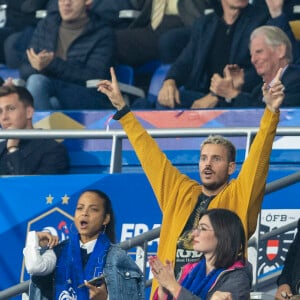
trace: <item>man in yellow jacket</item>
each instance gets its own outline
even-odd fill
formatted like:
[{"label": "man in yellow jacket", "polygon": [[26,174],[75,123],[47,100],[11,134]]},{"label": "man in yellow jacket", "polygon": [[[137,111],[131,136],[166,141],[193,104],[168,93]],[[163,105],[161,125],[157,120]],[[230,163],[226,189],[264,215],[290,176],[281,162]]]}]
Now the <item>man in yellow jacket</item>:
[{"label": "man in yellow jacket", "polygon": [[[239,174],[236,179],[229,180],[235,169],[235,149],[231,142],[220,136],[210,136],[201,146],[200,152],[199,171],[202,185],[179,172],[171,163],[152,138],[137,120],[126,104],[120,92],[114,70],[111,69],[112,82],[105,80],[100,82],[98,90],[106,94],[118,111],[113,118],[120,121],[138,157],[156,196],[159,205],[162,211],[163,216],[158,253],[159,258],[163,261],[170,260],[174,262],[176,274],[180,271],[181,267],[188,262],[192,262],[198,259],[198,254],[191,249],[188,232],[197,224],[202,209],[211,208],[225,208],[236,212],[241,219],[248,239],[254,233],[264,194],[269,165],[269,160],[279,118],[279,108],[284,98],[284,87],[280,80],[282,69],[279,69],[271,87],[265,84],[262,88],[266,107],[261,120],[260,128],[254,140],[247,158],[244,162]],[[157,283],[154,279],[152,292],[157,287]]]}]

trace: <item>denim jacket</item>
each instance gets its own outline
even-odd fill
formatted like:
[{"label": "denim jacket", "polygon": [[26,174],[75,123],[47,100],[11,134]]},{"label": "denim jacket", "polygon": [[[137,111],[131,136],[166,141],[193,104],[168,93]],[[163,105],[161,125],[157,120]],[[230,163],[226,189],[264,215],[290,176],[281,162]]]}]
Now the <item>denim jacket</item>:
[{"label": "denim jacket", "polygon": [[109,300],[141,300],[145,299],[144,293],[145,291],[144,282],[144,278],[142,272],[132,259],[128,256],[126,252],[116,245],[112,245],[108,253],[104,270],[104,274],[106,281],[109,296]]},{"label": "denim jacket", "polygon": [[[144,289],[144,276],[139,268],[126,252],[116,245],[111,245],[107,255],[106,262],[104,269],[104,274],[109,296],[109,300],[145,300]],[[29,300],[53,300],[54,275],[53,273],[46,276],[32,276],[29,289]]]}]

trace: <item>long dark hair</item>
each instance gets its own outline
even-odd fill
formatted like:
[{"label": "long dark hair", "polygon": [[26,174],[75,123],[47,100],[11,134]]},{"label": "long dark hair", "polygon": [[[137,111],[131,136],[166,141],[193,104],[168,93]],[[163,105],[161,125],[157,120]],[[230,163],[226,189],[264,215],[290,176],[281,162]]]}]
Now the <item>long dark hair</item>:
[{"label": "long dark hair", "polygon": [[217,268],[227,268],[233,265],[237,260],[245,261],[245,247],[246,241],[244,228],[242,223],[238,215],[232,211],[225,209],[211,209],[204,212],[202,216],[207,215],[209,218],[217,239],[218,240],[216,249],[214,253],[214,260],[215,258],[214,266]]},{"label": "long dark hair", "polygon": [[96,194],[97,196],[103,200],[104,214],[104,215],[109,214],[110,216],[110,221],[106,226],[105,232],[111,242],[114,243],[116,242],[115,223],[115,219],[111,201],[107,194],[100,190],[92,189],[90,190],[85,190],[85,191],[81,193],[81,195],[87,192]]}]

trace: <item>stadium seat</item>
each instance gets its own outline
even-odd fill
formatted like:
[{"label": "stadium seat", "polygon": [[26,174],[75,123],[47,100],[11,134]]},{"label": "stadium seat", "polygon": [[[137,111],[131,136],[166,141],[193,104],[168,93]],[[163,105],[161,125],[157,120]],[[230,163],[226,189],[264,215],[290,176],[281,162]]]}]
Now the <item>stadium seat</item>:
[{"label": "stadium seat", "polygon": [[158,94],[164,80],[168,71],[171,66],[170,64],[162,64],[157,68],[152,76],[151,81],[149,86],[148,95],[147,97],[149,102],[153,104],[157,99]]},{"label": "stadium seat", "polygon": [[[131,105],[134,101],[133,108],[137,109],[150,108],[154,107],[160,89],[168,71],[171,65],[169,64],[163,64],[156,68],[156,69],[151,77],[151,79],[147,93],[147,95],[141,96],[139,96],[137,91],[140,91],[141,95],[142,95],[143,91],[142,89],[133,86],[128,88],[129,83],[125,86],[121,83],[123,82],[122,77],[125,74],[119,74],[118,70],[116,70],[117,76],[120,86],[122,92],[126,94],[126,95],[130,100]],[[130,91],[133,90],[133,92]]]},{"label": "stadium seat", "polygon": [[134,73],[138,76],[138,75],[149,74],[153,74],[155,71],[161,64],[160,60],[150,60],[150,61],[146,63],[139,66],[132,68],[134,69]]},{"label": "stadium seat", "polygon": [[21,78],[20,77],[20,75],[18,69],[13,69],[9,68],[5,65],[1,64],[3,65],[0,65],[0,75],[4,80],[10,77],[17,79]]},{"label": "stadium seat", "polygon": [[119,82],[121,82],[125,84],[134,85],[134,72],[133,68],[127,65],[120,64],[115,67],[116,74]]},{"label": "stadium seat", "polygon": [[[130,105],[131,99],[132,98],[144,98],[145,94],[143,90],[134,86],[134,72],[133,68],[127,65],[123,65],[122,64],[115,66],[115,69],[116,75],[118,79],[120,89],[127,103]],[[95,88],[97,85],[100,79],[94,79],[86,81],[86,86],[89,88]]]}]

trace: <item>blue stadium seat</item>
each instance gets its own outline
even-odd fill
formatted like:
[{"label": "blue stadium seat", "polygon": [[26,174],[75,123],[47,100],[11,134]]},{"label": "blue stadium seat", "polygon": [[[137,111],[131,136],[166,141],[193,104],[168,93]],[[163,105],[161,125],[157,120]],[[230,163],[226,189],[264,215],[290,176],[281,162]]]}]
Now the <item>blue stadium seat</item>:
[{"label": "blue stadium seat", "polygon": [[126,84],[133,85],[134,85],[134,72],[133,68],[127,65],[120,64],[115,67],[115,69],[116,75],[118,79],[118,81]]},{"label": "blue stadium seat", "polygon": [[[138,88],[135,87],[135,92],[136,93],[131,93],[130,89],[127,94],[134,98],[129,102],[133,103],[132,107],[135,109],[142,109],[146,108],[146,109],[154,107],[155,102],[156,102],[159,91],[165,78],[168,71],[171,66],[171,64],[160,64],[162,65],[158,66],[151,77],[151,79],[147,93],[147,96],[141,97],[137,97],[137,95],[136,90],[140,90],[142,93],[142,89]],[[118,77],[119,82],[123,82],[122,81],[121,77]]]},{"label": "blue stadium seat", "polygon": [[20,74],[18,69],[13,69],[9,68],[5,65],[1,64],[3,65],[0,65],[0,75],[4,80],[10,77],[17,79],[21,78],[20,77]]},{"label": "blue stadium seat", "polygon": [[148,93],[148,97],[147,98],[149,102],[153,104],[157,99],[158,94],[164,80],[168,71],[171,66],[170,64],[161,64],[156,70],[152,76],[151,81],[149,87]]},{"label": "blue stadium seat", "polygon": [[152,60],[140,66],[139,66],[133,68],[136,75],[143,74],[153,74],[157,68],[161,65],[161,61],[159,60]]}]

